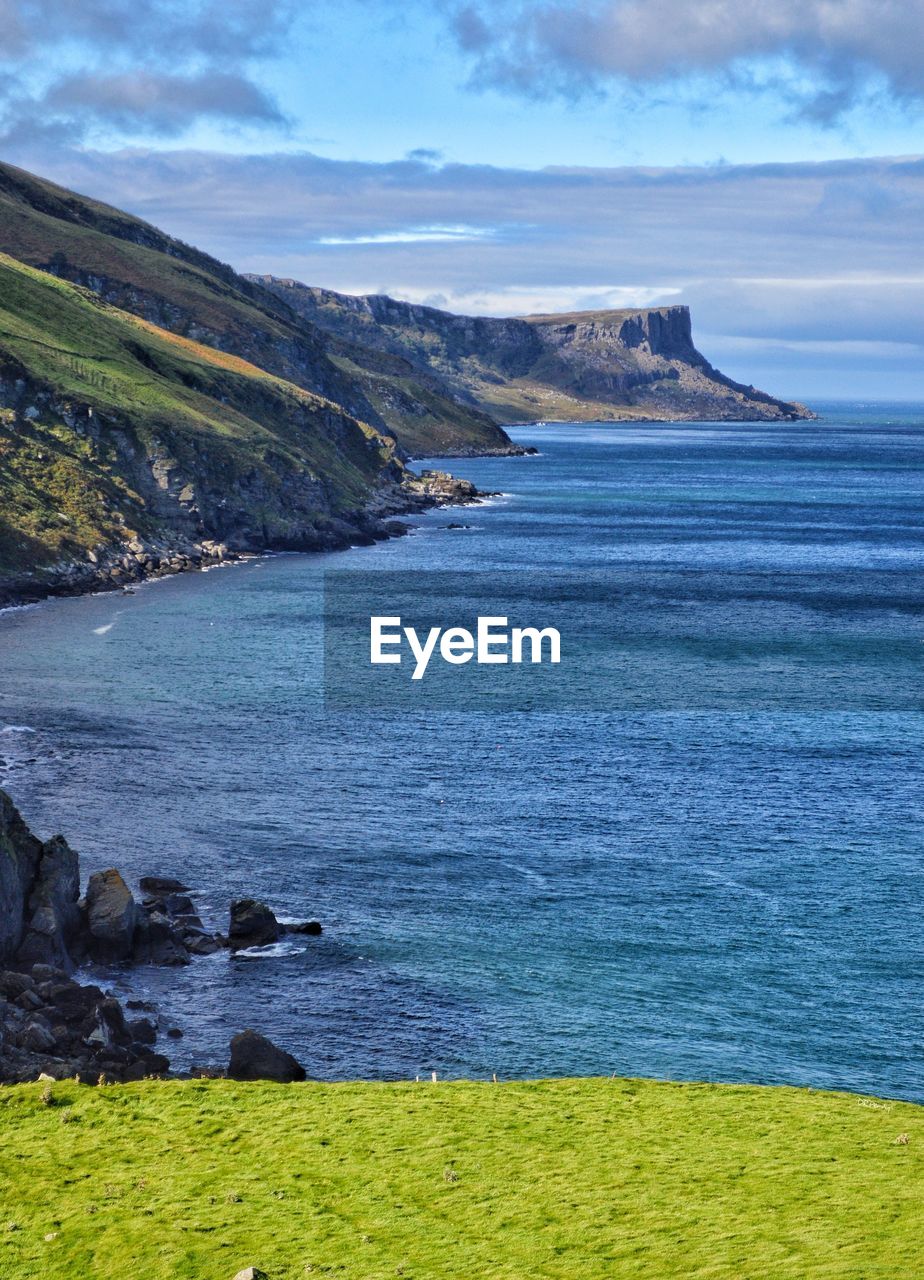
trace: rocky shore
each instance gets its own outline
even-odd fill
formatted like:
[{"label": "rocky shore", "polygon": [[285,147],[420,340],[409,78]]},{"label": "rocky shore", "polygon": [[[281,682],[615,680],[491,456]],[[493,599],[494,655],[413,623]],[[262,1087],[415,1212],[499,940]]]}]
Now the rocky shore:
[{"label": "rocky shore", "polygon": [[476,504],[489,495],[480,493],[474,484],[442,470],[425,470],[417,474],[408,473],[401,484],[383,488],[363,511],[319,519],[314,527],[291,542],[240,539],[228,543],[207,539],[197,540],[178,535],[155,538],[130,537],[119,543],[90,550],[85,559],[74,559],[0,579],[0,608],[33,603],[52,596],[71,596],[110,590],[128,590],[142,581],[225,564],[272,551],[329,551],[372,544],[406,534],[411,526],[402,519],[436,507]]},{"label": "rocky shore", "polygon": [[[85,1083],[128,1081],[169,1074],[170,1061],[157,1045],[180,1032],[161,1023],[154,1008],[137,1001],[122,1002],[98,986],[80,981],[77,975],[84,962],[126,965],[188,965],[197,957],[275,943],[285,932],[318,935],[323,931],[317,920],[283,925],[266,905],[251,898],[231,902],[227,935],[206,930],[183,883],[171,878],[148,876],[139,881],[140,901],[114,867],[91,874],[82,896],[79,857],[60,835],[42,843],[29,829],[7,793],[0,790],[0,1082],[76,1078]],[[304,1068],[289,1054],[249,1028],[232,1039],[228,1068],[208,1068],[204,1073],[242,1079],[304,1080]]]}]

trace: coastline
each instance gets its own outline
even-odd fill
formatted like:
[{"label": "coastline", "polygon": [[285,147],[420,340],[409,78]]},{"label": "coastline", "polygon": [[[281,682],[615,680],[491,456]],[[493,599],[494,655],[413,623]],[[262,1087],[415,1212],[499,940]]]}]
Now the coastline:
[{"label": "coastline", "polygon": [[[310,534],[283,544],[274,540],[236,545],[206,538],[196,541],[181,536],[144,539],[134,536],[117,545],[92,549],[85,559],[71,558],[58,564],[0,577],[0,611],[34,605],[48,599],[131,590],[136,585],[174,575],[232,565],[263,554],[279,552],[327,552],[373,544],[406,535],[412,527],[402,519],[443,507],[477,505],[495,495],[481,491],[470,482],[439,470],[426,470],[407,479],[401,486],[381,491],[364,510],[319,519]],[[490,456],[523,456],[527,449],[514,453]]]}]

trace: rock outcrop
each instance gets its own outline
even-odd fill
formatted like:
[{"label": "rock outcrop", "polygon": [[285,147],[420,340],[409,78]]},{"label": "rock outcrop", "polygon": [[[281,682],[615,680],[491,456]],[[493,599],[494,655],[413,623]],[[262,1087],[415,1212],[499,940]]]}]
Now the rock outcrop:
[{"label": "rock outcrop", "polygon": [[270,944],[278,940],[282,933],[282,928],[274,914],[264,903],[251,899],[245,899],[232,902],[230,910],[230,923],[228,935],[229,944],[232,950],[236,950]]},{"label": "rock outcrop", "polygon": [[[183,965],[228,946],[233,951],[272,943],[286,933],[316,936],[323,932],[318,920],[282,924],[268,906],[252,898],[232,902],[229,938],[206,930],[185,884],[175,878],[153,875],[140,878],[141,902],[115,868],[91,874],[84,899],[80,898],[79,858],[60,835],[42,843],[28,828],[8,795],[0,790],[0,1081],[35,1079],[42,1072],[56,1079],[75,1075],[84,1081],[136,1079],[169,1071],[169,1060],[154,1049],[160,1028],[148,1017],[127,1017],[119,1001],[96,985],[81,983],[71,976],[79,963]],[[293,1057],[253,1031],[235,1038],[231,1059],[238,1079],[303,1080],[305,1071]],[[129,1000],[126,1005],[133,1013],[154,1011],[145,1001]],[[179,1038],[182,1032],[168,1023],[164,1028],[167,1038]]]},{"label": "rock outcrop", "polygon": [[79,870],[77,856],[60,836],[43,843],[31,833],[7,793],[0,791],[0,962],[14,960],[30,963],[48,963],[66,968],[73,967],[70,950],[79,933],[81,921],[77,904],[79,893]]},{"label": "rock outcrop", "polygon": [[137,908],[133,895],[118,870],[111,869],[90,875],[86,896],[87,949],[93,959],[109,962],[128,960],[132,954],[137,918]]},{"label": "rock outcrop", "polygon": [[303,1081],[306,1077],[305,1069],[292,1055],[275,1045],[265,1037],[249,1029],[232,1038],[228,1074],[230,1078],[243,1081],[268,1080],[284,1083]]}]

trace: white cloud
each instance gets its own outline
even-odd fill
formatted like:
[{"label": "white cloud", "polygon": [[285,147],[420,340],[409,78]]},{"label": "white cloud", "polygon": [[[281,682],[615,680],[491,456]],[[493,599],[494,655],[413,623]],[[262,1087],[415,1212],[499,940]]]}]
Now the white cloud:
[{"label": "white cloud", "polygon": [[6,144],[77,143],[89,136],[112,134],[176,136],[200,119],[228,123],[285,126],[286,120],[269,93],[252,79],[253,62],[277,51],[295,13],[292,0],[103,0],[0,0],[0,140]]},{"label": "white cloud", "polygon": [[[588,310],[639,308],[668,302],[682,293],[681,288],[666,286],[632,286],[572,284],[568,285],[527,287],[512,285],[496,288],[457,289],[446,292],[434,292],[397,283],[384,290],[398,299],[468,315],[509,316]],[[355,292],[366,293],[375,291],[359,287]]]},{"label": "white cloud", "polygon": [[492,228],[481,228],[461,225],[450,226],[414,227],[403,230],[377,232],[347,236],[322,236],[317,239],[316,244],[332,246],[431,243],[448,243],[483,239],[496,234]]},{"label": "white cloud", "polygon": [[879,82],[898,98],[924,98],[924,64],[919,54],[924,42],[924,3],[920,0],[664,0],[455,0],[447,5],[458,43],[474,62],[476,80],[537,97],[551,91],[579,93],[614,78],[647,86],[673,79],[725,73],[744,83],[781,88],[803,113],[822,121],[836,118]]}]

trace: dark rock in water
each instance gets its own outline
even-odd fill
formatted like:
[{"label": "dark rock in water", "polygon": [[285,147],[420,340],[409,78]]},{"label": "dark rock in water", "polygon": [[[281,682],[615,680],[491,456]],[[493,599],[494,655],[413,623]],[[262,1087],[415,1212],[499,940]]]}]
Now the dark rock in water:
[{"label": "dark rock in water", "polygon": [[269,1039],[249,1029],[232,1038],[228,1074],[230,1078],[243,1081],[260,1080],[270,1080],[285,1083],[305,1080],[306,1071],[292,1055],[276,1046]]},{"label": "dark rock in water", "polygon": [[139,886],[143,894],[154,897],[161,897],[175,893],[187,893],[189,887],[175,878],[154,876],[145,876],[140,879]]},{"label": "dark rock in water", "polygon": [[125,1003],[128,1010],[139,1011],[152,1012],[156,1011],[156,1006],[152,1002],[141,999],[128,999]]},{"label": "dark rock in water", "polygon": [[172,921],[176,926],[184,930],[190,928],[201,931],[204,929],[203,923],[200,916],[194,913],[188,913],[175,916]]},{"label": "dark rock in water", "polygon": [[179,1027],[173,1027],[168,1029],[166,1033],[169,1038],[176,1039],[182,1038],[184,1033]]},{"label": "dark rock in water", "polygon": [[138,913],[136,926],[133,938],[133,958],[136,962],[160,965],[183,965],[189,963],[190,956],[180,933],[175,929],[171,920],[163,913],[142,908]]},{"label": "dark rock in water", "polygon": [[138,912],[134,897],[119,872],[115,868],[93,874],[88,883],[86,898],[90,952],[95,958],[107,961],[127,960],[131,957]]},{"label": "dark rock in water", "polygon": [[184,944],[192,955],[200,956],[211,955],[222,949],[220,944],[215,937],[199,930],[184,931]]},{"label": "dark rock in water", "polygon": [[323,933],[322,925],[315,920],[293,923],[288,923],[284,927],[286,933],[297,934],[302,934],[312,936],[319,936]]},{"label": "dark rock in water", "polygon": [[282,929],[272,911],[264,903],[251,899],[246,899],[233,902],[230,909],[229,945],[234,950],[255,946],[265,945],[277,941],[281,935]]},{"label": "dark rock in water", "polygon": [[141,1018],[132,1020],[127,1023],[127,1029],[134,1043],[150,1045],[156,1043],[157,1033],[157,1028],[149,1019]]}]

